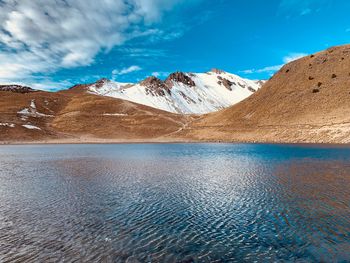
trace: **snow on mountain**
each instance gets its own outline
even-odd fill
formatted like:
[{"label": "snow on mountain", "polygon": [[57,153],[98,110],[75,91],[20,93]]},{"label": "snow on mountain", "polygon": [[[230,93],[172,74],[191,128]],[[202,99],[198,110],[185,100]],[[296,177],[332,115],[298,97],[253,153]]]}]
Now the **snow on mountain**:
[{"label": "snow on mountain", "polygon": [[261,87],[262,81],[254,81],[242,78],[236,75],[219,70],[214,69],[206,73],[186,73],[178,72],[170,74],[168,78],[164,81],[154,77],[150,77],[141,82],[136,84],[115,82],[105,79],[99,81],[89,87],[89,92],[99,95],[123,99],[171,112],[187,114],[202,114],[217,111],[233,105],[247,98]]},{"label": "snow on mountain", "polygon": [[16,93],[27,93],[34,92],[36,91],[31,88],[26,86],[16,85],[0,85],[0,91],[10,91]]}]

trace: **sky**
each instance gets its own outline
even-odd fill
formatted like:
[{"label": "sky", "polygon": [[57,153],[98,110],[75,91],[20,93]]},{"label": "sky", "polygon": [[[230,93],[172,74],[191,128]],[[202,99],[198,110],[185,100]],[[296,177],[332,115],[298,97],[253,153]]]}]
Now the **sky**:
[{"label": "sky", "polygon": [[28,85],[38,89],[51,90],[64,89],[79,83],[91,83],[101,78],[106,78],[121,82],[137,82],[151,75],[164,79],[169,73],[177,71],[192,72],[205,72],[215,67],[251,79],[268,79],[284,64],[303,56],[337,45],[350,43],[350,1],[346,0],[214,0],[43,0],[0,0],[0,84],[14,83]]}]

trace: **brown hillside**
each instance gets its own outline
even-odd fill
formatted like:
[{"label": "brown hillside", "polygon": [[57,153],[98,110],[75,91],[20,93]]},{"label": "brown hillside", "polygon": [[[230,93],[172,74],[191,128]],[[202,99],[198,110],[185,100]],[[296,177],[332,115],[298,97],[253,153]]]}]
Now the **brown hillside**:
[{"label": "brown hillside", "polygon": [[149,141],[174,140],[174,137],[192,117],[188,117],[170,113],[122,100],[88,94],[83,84],[69,90],[54,93],[37,91],[38,92],[19,93],[11,91],[0,91],[0,143],[41,141],[74,142],[97,142],[105,140],[121,141],[119,140],[132,141],[145,140]]},{"label": "brown hillside", "polygon": [[331,48],[325,51],[305,57],[287,64],[266,83],[263,88],[244,101],[234,106],[216,113],[206,115],[192,125],[191,130],[186,131],[186,135],[194,139],[207,140],[246,141],[277,142],[350,142],[350,45]]},{"label": "brown hillside", "polygon": [[123,100],[108,97],[98,96],[86,93],[73,93],[69,101],[52,123],[52,127],[57,131],[68,134],[72,134],[79,137],[86,137],[103,139],[130,140],[149,140],[160,139],[176,132],[182,128],[191,117],[188,117],[163,111],[142,105]]}]

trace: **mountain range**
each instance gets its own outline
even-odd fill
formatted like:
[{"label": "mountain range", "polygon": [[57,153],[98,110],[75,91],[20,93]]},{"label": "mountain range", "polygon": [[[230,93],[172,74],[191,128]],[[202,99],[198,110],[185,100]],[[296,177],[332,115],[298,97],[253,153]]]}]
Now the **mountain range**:
[{"label": "mountain range", "polygon": [[176,72],[171,74],[163,81],[158,78],[152,76],[136,84],[130,83],[121,83],[115,82],[105,79],[103,79],[89,86],[88,91],[97,95],[107,96],[126,100],[171,112],[183,114],[202,114],[217,111],[233,105],[245,99],[255,92],[261,87],[262,81],[253,81],[216,69],[203,73],[190,73]]},{"label": "mountain range", "polygon": [[24,142],[91,142],[200,141],[291,142],[346,143],[350,141],[350,44],[331,48],[286,64],[268,82],[247,80],[226,72],[215,69],[205,73],[187,73],[177,72],[170,74],[164,81],[154,77],[150,77],[138,83],[120,83],[103,79],[91,84],[77,85],[67,90],[56,92],[37,91],[30,88],[17,85],[0,85],[0,130],[2,135],[0,139],[3,143]]}]

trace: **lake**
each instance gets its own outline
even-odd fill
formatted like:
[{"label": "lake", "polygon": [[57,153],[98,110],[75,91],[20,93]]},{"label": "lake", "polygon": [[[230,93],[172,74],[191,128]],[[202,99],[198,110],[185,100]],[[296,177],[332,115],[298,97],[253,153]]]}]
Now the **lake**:
[{"label": "lake", "polygon": [[231,262],[265,262],[269,261],[296,262],[350,262],[350,146],[221,144],[121,144],[117,145],[32,145],[0,147],[0,262]]}]

